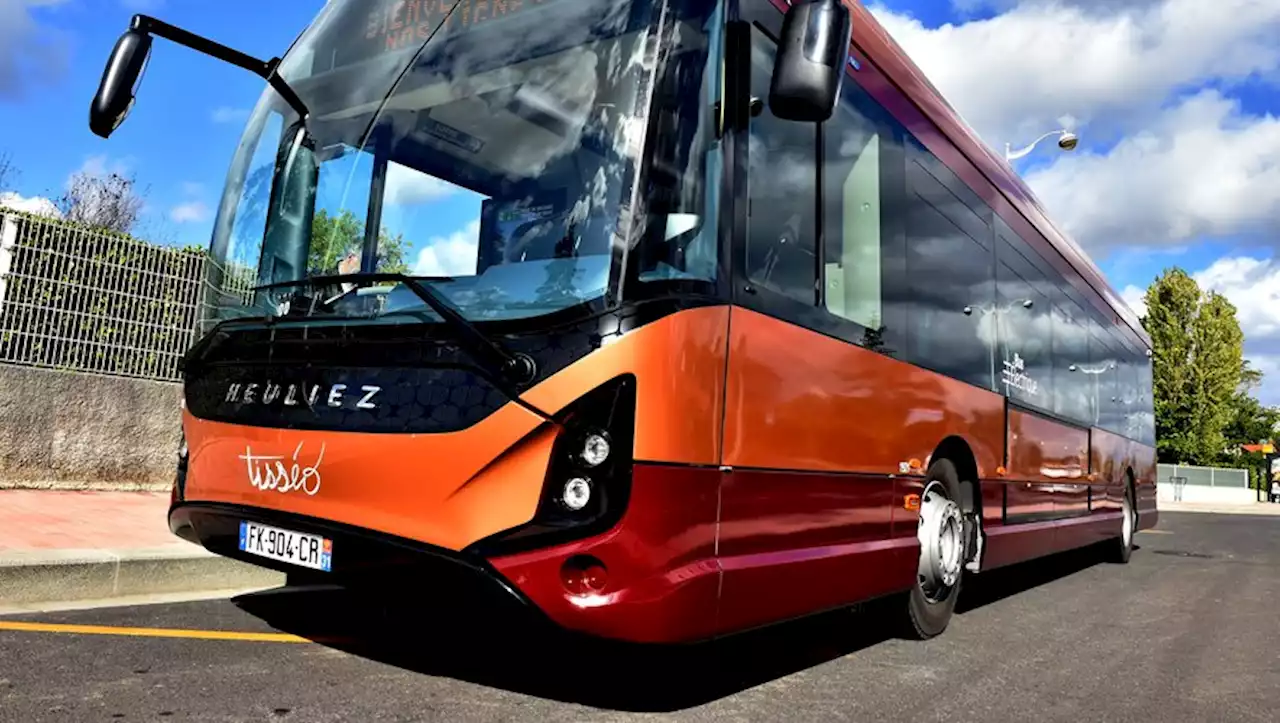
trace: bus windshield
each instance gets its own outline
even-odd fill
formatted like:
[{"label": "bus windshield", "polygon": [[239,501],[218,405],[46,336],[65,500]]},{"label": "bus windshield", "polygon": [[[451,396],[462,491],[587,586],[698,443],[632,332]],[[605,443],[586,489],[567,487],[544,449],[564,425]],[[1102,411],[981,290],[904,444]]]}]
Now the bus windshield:
[{"label": "bus windshield", "polygon": [[[713,205],[717,186],[721,3],[695,0],[379,0],[332,0],[287,53],[278,71],[307,107],[304,119],[268,87],[250,115],[225,186],[210,249],[215,271],[205,322],[277,315],[291,289],[253,290],[259,286],[356,271],[413,275],[472,322],[537,317],[572,307],[602,308],[617,300],[626,281],[714,283],[718,274]],[[404,284],[387,283],[371,289],[342,284],[317,313],[372,319],[438,319]]]}]

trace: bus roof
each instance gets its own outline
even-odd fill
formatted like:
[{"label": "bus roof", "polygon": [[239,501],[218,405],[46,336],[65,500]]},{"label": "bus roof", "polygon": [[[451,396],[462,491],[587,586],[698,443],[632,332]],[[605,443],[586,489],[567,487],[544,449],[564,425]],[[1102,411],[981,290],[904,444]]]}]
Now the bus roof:
[{"label": "bus roof", "polygon": [[[925,117],[931,120],[956,149],[974,165],[1024,219],[1035,228],[1074,273],[1066,275],[1081,292],[1090,297],[1101,310],[1114,312],[1149,349],[1151,342],[1137,315],[1117,292],[1082,248],[1050,219],[1044,207],[1029,187],[1004,159],[992,150],[939,92],[910,57],[861,3],[854,0],[844,0],[852,9],[855,44],[887,79],[903,93]],[[1025,239],[1047,253],[1039,239]]]}]

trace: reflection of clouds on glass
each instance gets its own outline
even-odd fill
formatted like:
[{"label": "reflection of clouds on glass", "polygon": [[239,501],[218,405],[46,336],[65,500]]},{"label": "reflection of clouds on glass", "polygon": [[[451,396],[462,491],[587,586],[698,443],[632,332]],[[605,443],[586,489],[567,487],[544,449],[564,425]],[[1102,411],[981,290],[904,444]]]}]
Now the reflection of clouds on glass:
[{"label": "reflection of clouds on glass", "polygon": [[477,219],[446,237],[437,236],[429,240],[424,248],[420,251],[413,270],[414,275],[427,276],[467,276],[475,274],[476,268],[478,242],[481,222]]},{"label": "reflection of clouds on glass", "polygon": [[[576,202],[569,216],[569,222],[574,223],[579,223],[585,220],[592,210],[604,207],[607,200],[608,183],[604,167],[598,169],[589,188],[587,195]],[[610,164],[610,175],[616,175],[621,169],[614,164]]]},{"label": "reflection of clouds on glass", "polygon": [[447,197],[458,191],[458,186],[393,162],[388,164],[386,183],[386,203],[405,206],[419,205]]},{"label": "reflection of clouds on glass", "polygon": [[772,126],[770,130],[771,139],[767,142],[755,133],[749,136],[748,154],[751,178],[768,179],[763,183],[753,184],[752,195],[756,197],[770,197],[793,198],[797,195],[813,195],[812,130],[801,124],[796,124],[799,134],[780,132]]},{"label": "reflection of clouds on glass", "polygon": [[510,109],[518,114],[550,116],[556,130],[543,129],[536,133],[536,142],[531,142],[531,128],[518,138],[519,142],[503,148],[509,155],[506,165],[516,176],[531,177],[546,171],[547,166],[566,154],[578,149],[598,91],[596,70],[599,58],[593,50],[579,47],[562,53],[551,62],[537,66],[527,73],[514,72],[518,77],[512,80],[516,89],[510,99]]},{"label": "reflection of clouds on glass", "polygon": [[839,156],[853,158],[861,154],[868,144],[878,133],[877,129],[864,117],[860,115],[850,115],[851,120],[846,122],[851,126],[844,129],[842,135]]}]

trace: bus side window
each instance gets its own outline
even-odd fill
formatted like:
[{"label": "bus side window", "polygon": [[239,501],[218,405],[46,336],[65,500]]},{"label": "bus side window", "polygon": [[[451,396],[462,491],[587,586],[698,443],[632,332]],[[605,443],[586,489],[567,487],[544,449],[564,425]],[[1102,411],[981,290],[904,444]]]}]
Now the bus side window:
[{"label": "bus side window", "polygon": [[[751,121],[748,146],[749,174],[749,212],[746,267],[751,282],[806,304],[814,304],[817,297],[816,225],[816,177],[817,124],[792,122],[776,118],[768,108]],[[756,28],[752,32],[751,91],[756,98],[768,98],[776,45]]]},{"label": "bus side window", "polygon": [[[888,326],[898,327],[901,322],[896,317],[890,325],[886,308],[889,288],[902,282],[892,272],[902,265],[901,250],[897,250],[894,213],[900,213],[900,205],[891,201],[901,195],[901,172],[893,173],[893,166],[902,164],[903,148],[883,110],[851,79],[845,79],[833,117],[823,125],[822,148],[822,230],[823,264],[821,305],[831,314],[859,325],[876,337]],[[858,342],[866,345],[865,334]]]}]

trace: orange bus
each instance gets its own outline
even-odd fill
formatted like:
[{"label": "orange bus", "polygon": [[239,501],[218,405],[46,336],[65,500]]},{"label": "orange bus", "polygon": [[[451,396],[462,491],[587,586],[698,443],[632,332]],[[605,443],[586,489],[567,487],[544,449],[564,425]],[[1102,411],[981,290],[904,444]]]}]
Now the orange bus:
[{"label": "orange bus", "polygon": [[183,358],[183,446],[168,519],[173,533],[226,556],[344,584],[393,579],[475,579],[573,631],[639,642],[695,641],[874,599],[891,602],[908,634],[929,638],[945,630],[965,576],[1094,543],[1127,562],[1135,531],[1157,524],[1150,338],[1101,273],[1054,225],[1008,164],[983,145],[864,8],[834,0],[331,0],[280,59],[261,61],[147,16],[136,16],[109,60],[89,116],[92,130],[106,138],[128,113],[155,35],[259,73],[267,82],[231,163],[210,246],[211,266],[199,339]]}]

